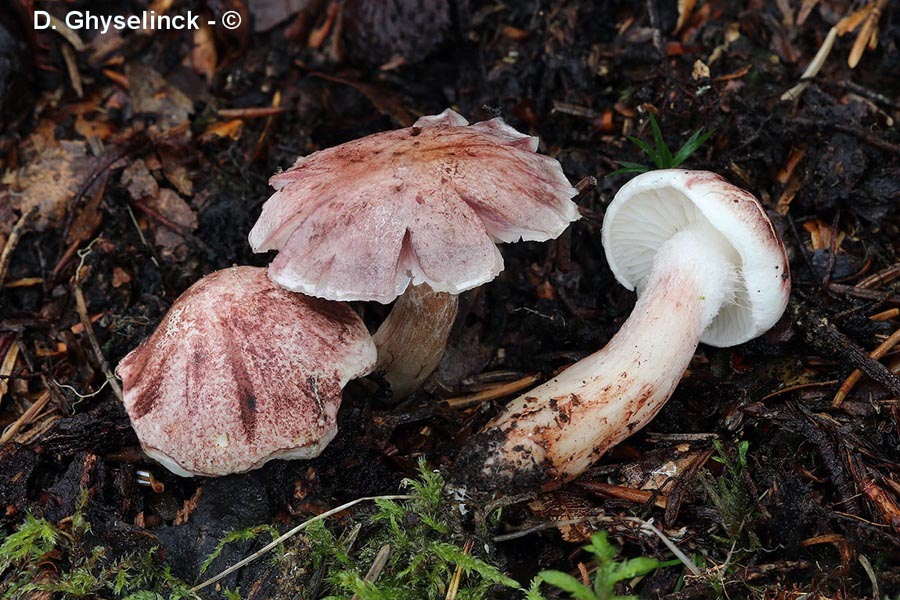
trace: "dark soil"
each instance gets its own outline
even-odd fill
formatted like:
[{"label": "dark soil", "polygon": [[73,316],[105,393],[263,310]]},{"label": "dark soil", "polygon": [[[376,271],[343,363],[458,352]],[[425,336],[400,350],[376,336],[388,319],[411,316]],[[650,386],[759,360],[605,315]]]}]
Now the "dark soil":
[{"label": "dark soil", "polygon": [[[757,340],[729,350],[701,347],[673,398],[653,422],[603,458],[584,476],[554,491],[535,490],[524,500],[499,493],[472,501],[506,504],[498,529],[486,532],[478,514],[458,526],[464,534],[488,543],[489,558],[525,584],[542,567],[577,572],[588,526],[548,527],[509,542],[492,542],[490,537],[558,520],[603,515],[626,556],[668,556],[658,539],[615,517],[650,518],[688,554],[702,557],[709,577],[682,581],[665,569],[638,584],[640,597],[852,598],[897,596],[900,586],[900,357],[895,348],[877,361],[867,355],[900,327],[900,241],[900,3],[880,3],[876,42],[852,70],[846,62],[860,29],[839,36],[821,72],[796,99],[782,102],[837,21],[866,6],[866,1],[700,2],[676,34],[679,2],[591,1],[481,3],[473,0],[322,1],[176,0],[172,13],[192,10],[207,19],[235,9],[245,17],[241,28],[109,34],[78,30],[83,49],[52,30],[34,31],[30,1],[0,0],[0,156],[4,173],[0,201],[0,365],[17,347],[17,357],[1,375],[0,425],[15,424],[0,448],[0,518],[9,533],[30,513],[60,523],[84,501],[93,539],[113,556],[160,547],[157,556],[188,582],[199,581],[199,566],[226,532],[269,522],[281,528],[360,496],[394,493],[420,457],[449,473],[462,447],[502,406],[507,397],[455,410],[438,400],[465,395],[481,385],[539,374],[541,379],[603,346],[629,313],[635,297],[615,283],[604,259],[599,232],[605,206],[630,175],[614,174],[618,161],[648,162],[626,136],[651,139],[647,115],[654,114],[673,149],[699,129],[716,131],[685,166],[714,171],[754,193],[768,210],[791,255],[793,290],[790,307],[777,327]],[[583,181],[582,218],[558,241],[502,247],[506,268],[496,281],[464,295],[446,358],[425,390],[393,408],[376,374],[346,390],[338,438],[315,461],[269,464],[256,472],[217,479],[179,479],[146,458],[103,372],[149,335],[178,295],[206,273],[235,264],[266,265],[271,256],[252,254],[246,237],[270,192],[268,177],[300,156],[371,133],[404,126],[451,105],[472,122],[496,116],[541,138],[541,151],[558,159],[572,183]],[[264,560],[223,582],[264,597],[292,597]],[[138,13],[146,2],[34,3],[58,16],[88,7],[97,14]],[[229,566],[259,546],[246,542],[227,546],[208,574]],[[838,408],[831,405],[838,387],[855,368],[865,374]],[[660,494],[639,488],[673,463],[679,468]],[[736,461],[740,441],[749,442],[747,459],[735,478],[718,460]],[[96,340],[94,348],[77,309],[80,289]],[[369,325],[377,325],[387,308],[359,305]],[[148,470],[164,486],[141,485],[139,471]],[[801,6],[815,5],[800,23]]]}]

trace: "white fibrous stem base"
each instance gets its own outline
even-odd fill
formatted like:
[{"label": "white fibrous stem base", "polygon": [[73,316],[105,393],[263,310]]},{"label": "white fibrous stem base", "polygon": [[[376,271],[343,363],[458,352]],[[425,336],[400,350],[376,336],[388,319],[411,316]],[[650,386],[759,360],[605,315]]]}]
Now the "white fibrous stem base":
[{"label": "white fibrous stem base", "polygon": [[483,478],[503,480],[568,480],[577,476],[611,447],[640,429],[656,415],[676,388],[696,349],[702,333],[733,293],[735,276],[730,256],[721,248],[710,248],[709,241],[689,229],[675,235],[659,249],[652,271],[630,316],[617,334],[603,349],[578,362],[553,379],[511,402],[502,414],[489,423],[484,433],[493,447],[484,460]]},{"label": "white fibrous stem base", "polygon": [[384,377],[391,385],[394,401],[402,400],[417,390],[434,370],[442,358],[457,312],[458,298],[455,294],[435,292],[426,284],[409,287],[397,300],[391,312],[373,336],[378,352],[377,370],[384,371]]}]

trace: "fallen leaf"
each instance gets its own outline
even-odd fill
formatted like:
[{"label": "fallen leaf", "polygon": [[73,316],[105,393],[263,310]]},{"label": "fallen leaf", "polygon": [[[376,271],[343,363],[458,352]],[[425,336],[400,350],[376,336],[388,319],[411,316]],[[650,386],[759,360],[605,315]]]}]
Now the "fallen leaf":
[{"label": "fallen leaf", "polygon": [[10,204],[20,215],[36,207],[36,212],[30,226],[39,231],[58,225],[64,217],[71,201],[91,176],[99,162],[97,158],[88,155],[86,145],[83,141],[66,140],[49,142],[36,131],[22,146],[23,166],[18,171],[7,173],[3,178],[3,183],[10,186]]},{"label": "fallen leaf", "polygon": [[81,203],[68,231],[67,240],[68,244],[85,241],[94,236],[102,221],[102,214],[100,207],[105,191],[108,171],[99,180],[99,184],[95,186],[95,190],[86,200]]},{"label": "fallen leaf", "polygon": [[146,164],[142,159],[137,159],[128,166],[122,173],[122,183],[126,185],[129,193],[132,198],[139,201],[148,198],[156,198],[159,193],[158,183],[150,173]]},{"label": "fallen leaf", "polygon": [[182,196],[193,196],[193,184],[190,178],[186,164],[191,156],[191,152],[185,145],[171,138],[167,143],[162,143],[157,146],[157,155],[161,164],[164,176],[176,189]]},{"label": "fallen leaf", "polygon": [[78,115],[74,125],[77,132],[82,136],[86,138],[95,137],[101,140],[106,140],[115,132],[115,128],[110,122],[99,116],[93,120],[87,120],[82,115]]},{"label": "fallen leaf", "polygon": [[233,119],[229,121],[212,123],[199,138],[201,142],[209,142],[216,138],[229,138],[236,141],[240,138],[243,127],[243,120],[239,119]]},{"label": "fallen leaf", "polygon": [[[198,226],[197,215],[183,199],[174,191],[167,188],[159,189],[158,197],[146,201],[146,205],[173,223],[191,232],[195,231]],[[184,239],[181,234],[162,224],[155,224],[154,242],[159,247],[161,255],[165,258],[173,256],[179,259],[183,258],[184,245]]]},{"label": "fallen leaf", "polygon": [[149,114],[156,117],[156,124],[161,130],[165,131],[179,126],[186,122],[193,111],[193,102],[181,91],[168,83],[160,74],[150,67],[138,64],[128,63],[125,68],[125,73],[129,83],[129,88],[133,111],[137,114]]},{"label": "fallen leaf", "polygon": [[583,496],[569,491],[562,490],[545,494],[529,503],[529,507],[537,516],[550,521],[565,521],[585,518],[584,522],[559,526],[559,530],[564,540],[568,542],[583,542],[589,539],[593,529],[586,518],[597,515],[596,508],[592,502]]}]

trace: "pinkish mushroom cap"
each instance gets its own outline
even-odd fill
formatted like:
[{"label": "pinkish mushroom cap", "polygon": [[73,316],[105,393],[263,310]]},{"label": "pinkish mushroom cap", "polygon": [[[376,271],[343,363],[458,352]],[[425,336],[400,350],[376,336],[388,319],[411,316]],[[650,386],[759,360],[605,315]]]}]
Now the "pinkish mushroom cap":
[{"label": "pinkish mushroom cap", "polygon": [[375,134],[302,157],[289,170],[271,177],[270,183],[277,190],[266,203],[248,239],[254,251],[279,250],[268,271],[271,278],[287,289],[334,300],[372,300],[389,304],[410,285],[427,284],[435,291],[457,294],[492,280],[503,268],[503,260],[494,243],[522,240],[542,241],[558,237],[580,214],[571,199],[576,193],[556,160],[536,153],[539,139],[516,131],[499,118],[470,125],[458,114],[448,108],[442,114],[420,118],[412,127]]},{"label": "pinkish mushroom cap", "polygon": [[255,469],[271,459],[316,457],[337,433],[336,417],[345,383],[373,370],[377,350],[362,322],[348,306],[288,292],[271,281],[263,268],[233,267],[207,275],[179,297],[154,333],[120,362],[116,372],[123,382],[125,407],[146,453],[178,475],[221,475]]}]

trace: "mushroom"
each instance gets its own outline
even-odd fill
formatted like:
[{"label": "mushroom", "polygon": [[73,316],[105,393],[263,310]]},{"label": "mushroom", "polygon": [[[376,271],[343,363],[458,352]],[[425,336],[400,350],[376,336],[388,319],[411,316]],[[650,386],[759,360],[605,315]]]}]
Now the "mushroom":
[{"label": "mushroom", "polygon": [[789,267],[784,247],[760,203],[750,194],[709,171],[661,170],[639,175],[622,187],[606,211],[602,232],[606,258],[617,280],[628,289],[637,291],[638,299],[631,315],[611,341],[601,350],[576,363],[551,380],[516,399],[480,433],[480,440],[460,459],[460,464],[476,464],[475,478],[493,487],[514,482],[551,485],[576,477],[608,449],[649,423],[675,390],[700,341],[716,348],[741,344],[764,333],[778,321],[786,306],[790,289]]},{"label": "mushroom", "polygon": [[545,241],[559,236],[580,214],[571,199],[576,193],[556,160],[536,153],[539,139],[520,133],[498,118],[470,125],[460,114],[448,109],[438,115],[422,117],[411,127],[375,134],[299,158],[291,169],[270,178],[276,192],[269,198],[248,238],[254,252],[280,251],[269,267],[269,276],[286,289],[332,300],[376,301],[387,304],[401,297],[374,337],[379,350],[378,366],[391,384],[395,399],[409,395],[427,378],[441,359],[457,308],[457,294],[492,280],[504,267],[496,242]]},{"label": "mushroom", "polygon": [[336,417],[345,383],[372,371],[377,352],[363,322],[349,306],[289,292],[271,282],[263,268],[233,267],[210,274],[193,285],[176,300],[155,332],[120,362],[116,371],[123,382],[125,407],[145,452],[175,474],[214,476],[251,470],[273,459],[298,459],[316,457],[337,433]]}]

